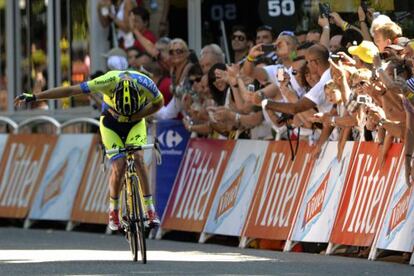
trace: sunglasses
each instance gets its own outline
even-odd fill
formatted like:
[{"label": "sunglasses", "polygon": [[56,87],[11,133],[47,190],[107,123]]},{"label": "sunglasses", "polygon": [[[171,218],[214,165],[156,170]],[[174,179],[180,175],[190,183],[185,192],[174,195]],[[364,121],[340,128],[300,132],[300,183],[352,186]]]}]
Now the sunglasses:
[{"label": "sunglasses", "polygon": [[246,40],[246,37],[242,35],[233,35],[232,38],[232,40],[236,40],[236,39],[242,42]]},{"label": "sunglasses", "polygon": [[170,55],[180,55],[184,53],[185,52],[184,49],[170,49],[169,52]]},{"label": "sunglasses", "polygon": [[202,77],[197,77],[193,79],[190,79],[188,80],[190,85],[192,86],[195,82],[199,83],[201,81]]}]

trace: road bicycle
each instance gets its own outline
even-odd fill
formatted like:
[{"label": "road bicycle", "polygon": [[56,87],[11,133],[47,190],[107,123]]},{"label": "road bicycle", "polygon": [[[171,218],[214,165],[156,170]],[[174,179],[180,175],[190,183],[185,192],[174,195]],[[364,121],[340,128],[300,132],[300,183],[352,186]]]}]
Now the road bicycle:
[{"label": "road bicycle", "polygon": [[138,252],[141,252],[141,260],[143,264],[147,264],[146,232],[146,228],[145,223],[146,219],[144,214],[143,197],[139,179],[136,170],[134,153],[141,150],[145,150],[155,148],[156,150],[157,163],[160,163],[160,153],[157,140],[154,144],[150,144],[139,146],[126,145],[125,148],[110,149],[105,151],[108,154],[113,154],[126,153],[126,161],[125,180],[122,189],[122,204],[120,210],[120,224],[126,235],[134,261],[138,261]]}]

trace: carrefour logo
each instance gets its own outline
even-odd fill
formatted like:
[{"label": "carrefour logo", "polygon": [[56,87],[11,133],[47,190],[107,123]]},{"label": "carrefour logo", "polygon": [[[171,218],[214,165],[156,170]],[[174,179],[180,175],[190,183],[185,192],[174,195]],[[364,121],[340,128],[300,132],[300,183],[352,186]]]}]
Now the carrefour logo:
[{"label": "carrefour logo", "polygon": [[174,130],[168,130],[161,133],[158,138],[162,147],[170,148],[174,148],[178,146],[183,140],[182,136],[176,131]]}]

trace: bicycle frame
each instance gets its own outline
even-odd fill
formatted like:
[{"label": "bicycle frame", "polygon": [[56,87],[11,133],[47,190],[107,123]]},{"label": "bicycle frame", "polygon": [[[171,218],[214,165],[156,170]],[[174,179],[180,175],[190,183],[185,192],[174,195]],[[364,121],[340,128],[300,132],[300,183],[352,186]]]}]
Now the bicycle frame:
[{"label": "bicycle frame", "polygon": [[[144,210],[142,193],[135,163],[135,158],[134,153],[140,150],[153,148],[155,144],[148,144],[150,145],[138,146],[128,146],[122,149],[114,149],[106,151],[110,154],[115,153],[126,153],[126,161],[125,180],[123,188],[123,195],[124,201],[121,210],[121,224],[126,233],[132,253],[134,261],[137,261],[138,255],[138,246],[141,253],[141,257],[144,264],[146,263],[146,250],[144,218]],[[124,212],[126,216],[124,218]]]}]

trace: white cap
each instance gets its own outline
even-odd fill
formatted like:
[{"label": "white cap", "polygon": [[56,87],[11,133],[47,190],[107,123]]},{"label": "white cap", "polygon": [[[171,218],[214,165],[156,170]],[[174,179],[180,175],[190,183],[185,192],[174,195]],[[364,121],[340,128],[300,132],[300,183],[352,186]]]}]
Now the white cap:
[{"label": "white cap", "polygon": [[121,56],[110,56],[107,61],[107,66],[109,70],[126,70],[128,67],[128,62],[126,58]]}]

